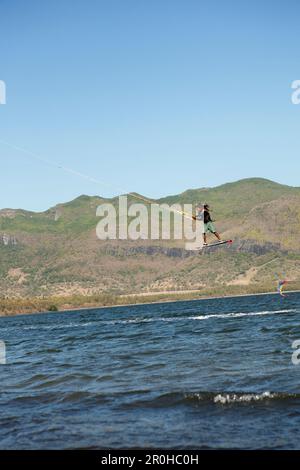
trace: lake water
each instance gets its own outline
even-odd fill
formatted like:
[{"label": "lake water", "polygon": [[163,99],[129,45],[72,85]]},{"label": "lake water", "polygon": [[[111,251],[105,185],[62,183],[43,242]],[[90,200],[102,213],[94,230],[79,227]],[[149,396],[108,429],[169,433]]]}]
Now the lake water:
[{"label": "lake water", "polygon": [[0,449],[145,448],[241,448],[300,449],[300,366],[292,363],[292,343],[300,338],[300,293],[291,293],[285,298],[275,295],[253,296],[85,310],[70,312],[0,318],[0,339],[6,342],[7,365],[0,365],[1,388],[0,401]]}]

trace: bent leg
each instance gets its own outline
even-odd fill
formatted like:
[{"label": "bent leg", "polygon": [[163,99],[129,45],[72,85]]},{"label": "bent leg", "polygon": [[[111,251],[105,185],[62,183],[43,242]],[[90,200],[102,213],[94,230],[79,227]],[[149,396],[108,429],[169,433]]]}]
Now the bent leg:
[{"label": "bent leg", "polygon": [[221,241],[221,238],[218,232],[214,232],[214,234],[219,241]]}]

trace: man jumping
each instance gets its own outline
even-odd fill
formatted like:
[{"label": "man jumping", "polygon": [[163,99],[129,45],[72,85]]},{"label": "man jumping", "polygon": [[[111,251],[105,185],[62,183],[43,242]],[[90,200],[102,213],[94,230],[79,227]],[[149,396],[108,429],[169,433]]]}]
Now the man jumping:
[{"label": "man jumping", "polygon": [[207,233],[210,232],[214,234],[219,241],[220,242],[222,242],[220,235],[216,230],[212,221],[209,210],[209,205],[207,204],[203,204],[205,205],[198,205],[196,209],[196,216],[195,218],[199,220],[203,220],[204,223],[203,228],[203,234],[204,246],[207,246]]}]

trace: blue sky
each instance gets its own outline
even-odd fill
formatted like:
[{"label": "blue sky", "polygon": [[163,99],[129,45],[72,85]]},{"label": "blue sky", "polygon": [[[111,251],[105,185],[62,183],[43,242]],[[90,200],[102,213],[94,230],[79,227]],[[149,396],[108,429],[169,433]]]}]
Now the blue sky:
[{"label": "blue sky", "polygon": [[39,211],[82,194],[110,196],[119,194],[119,188],[153,197],[178,193],[190,188],[213,186],[247,177],[258,176],[300,187],[299,139],[300,107],[291,103],[291,82],[300,78],[299,51],[299,22],[300,4],[296,1],[269,1],[133,0],[53,0],[46,2],[35,0],[0,0],[1,27],[0,32],[1,55],[0,77],[7,85],[7,105],[0,105],[0,139],[91,176],[106,183],[97,185],[30,158],[20,151],[0,143],[0,207],[19,207]]}]

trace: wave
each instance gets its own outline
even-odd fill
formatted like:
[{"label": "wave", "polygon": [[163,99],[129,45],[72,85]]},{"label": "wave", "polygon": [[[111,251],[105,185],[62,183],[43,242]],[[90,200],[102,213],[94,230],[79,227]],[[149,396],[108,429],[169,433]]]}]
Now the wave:
[{"label": "wave", "polygon": [[[26,390],[7,390],[2,394],[1,399],[7,402],[30,403],[40,404],[47,403],[80,403],[83,407],[85,403],[96,404],[101,404],[108,403],[112,404],[120,409],[128,410],[150,408],[173,408],[179,406],[191,406],[197,408],[204,406],[217,407],[222,406],[244,406],[262,403],[269,404],[282,404],[296,401],[300,403],[300,393],[275,392],[267,391],[253,393],[255,392],[206,392],[202,391],[198,392],[169,392],[149,398],[150,391],[144,390],[136,390],[120,392],[111,392],[107,393],[91,392],[87,390],[78,390],[77,388],[68,390],[53,390],[43,391],[34,389]],[[137,398],[138,395],[144,395],[143,398]]]},{"label": "wave", "polygon": [[135,324],[157,322],[176,322],[190,320],[208,320],[212,318],[221,318],[219,319],[235,318],[257,316],[270,315],[286,313],[294,313],[298,311],[295,309],[283,309],[273,311],[269,310],[256,312],[241,312],[219,313],[208,314],[188,316],[155,317],[147,318],[137,318],[120,320],[116,319],[112,320],[105,320],[76,323],[46,325],[32,325],[23,327],[22,330],[49,330],[69,328],[82,328],[92,326],[102,325]]},{"label": "wave", "polygon": [[250,403],[269,402],[285,402],[291,400],[300,400],[300,394],[293,393],[264,391],[259,393],[235,392],[173,392],[160,395],[150,400],[141,400],[123,405],[127,408],[140,408],[144,407],[149,408],[159,408],[172,407],[180,405],[191,405],[197,407],[203,405],[219,406],[232,405],[246,405]]},{"label": "wave", "polygon": [[[260,394],[255,394],[251,393],[247,394],[219,394],[214,397],[214,403],[219,403],[223,405],[233,403],[242,403],[255,402],[276,399],[282,399],[283,395],[278,394],[267,391]],[[289,397],[284,397],[285,398],[291,398]]]},{"label": "wave", "polygon": [[220,314],[213,314],[203,315],[191,317],[191,319],[199,320],[203,320],[211,318],[237,318],[247,316],[252,316],[269,315],[283,313],[287,313],[296,312],[296,310],[294,309],[284,309],[286,310],[281,310],[269,311],[269,310],[257,312],[239,312]]},{"label": "wave", "polygon": [[[209,394],[209,400],[215,404],[219,404],[223,405],[230,404],[249,403],[253,402],[274,401],[284,401],[292,399],[300,399],[300,394],[296,394],[281,392],[275,392],[265,391],[258,393],[232,392],[226,393]],[[203,394],[196,394],[198,393],[190,395],[188,393],[186,396],[187,399],[198,400],[203,400]]]}]

